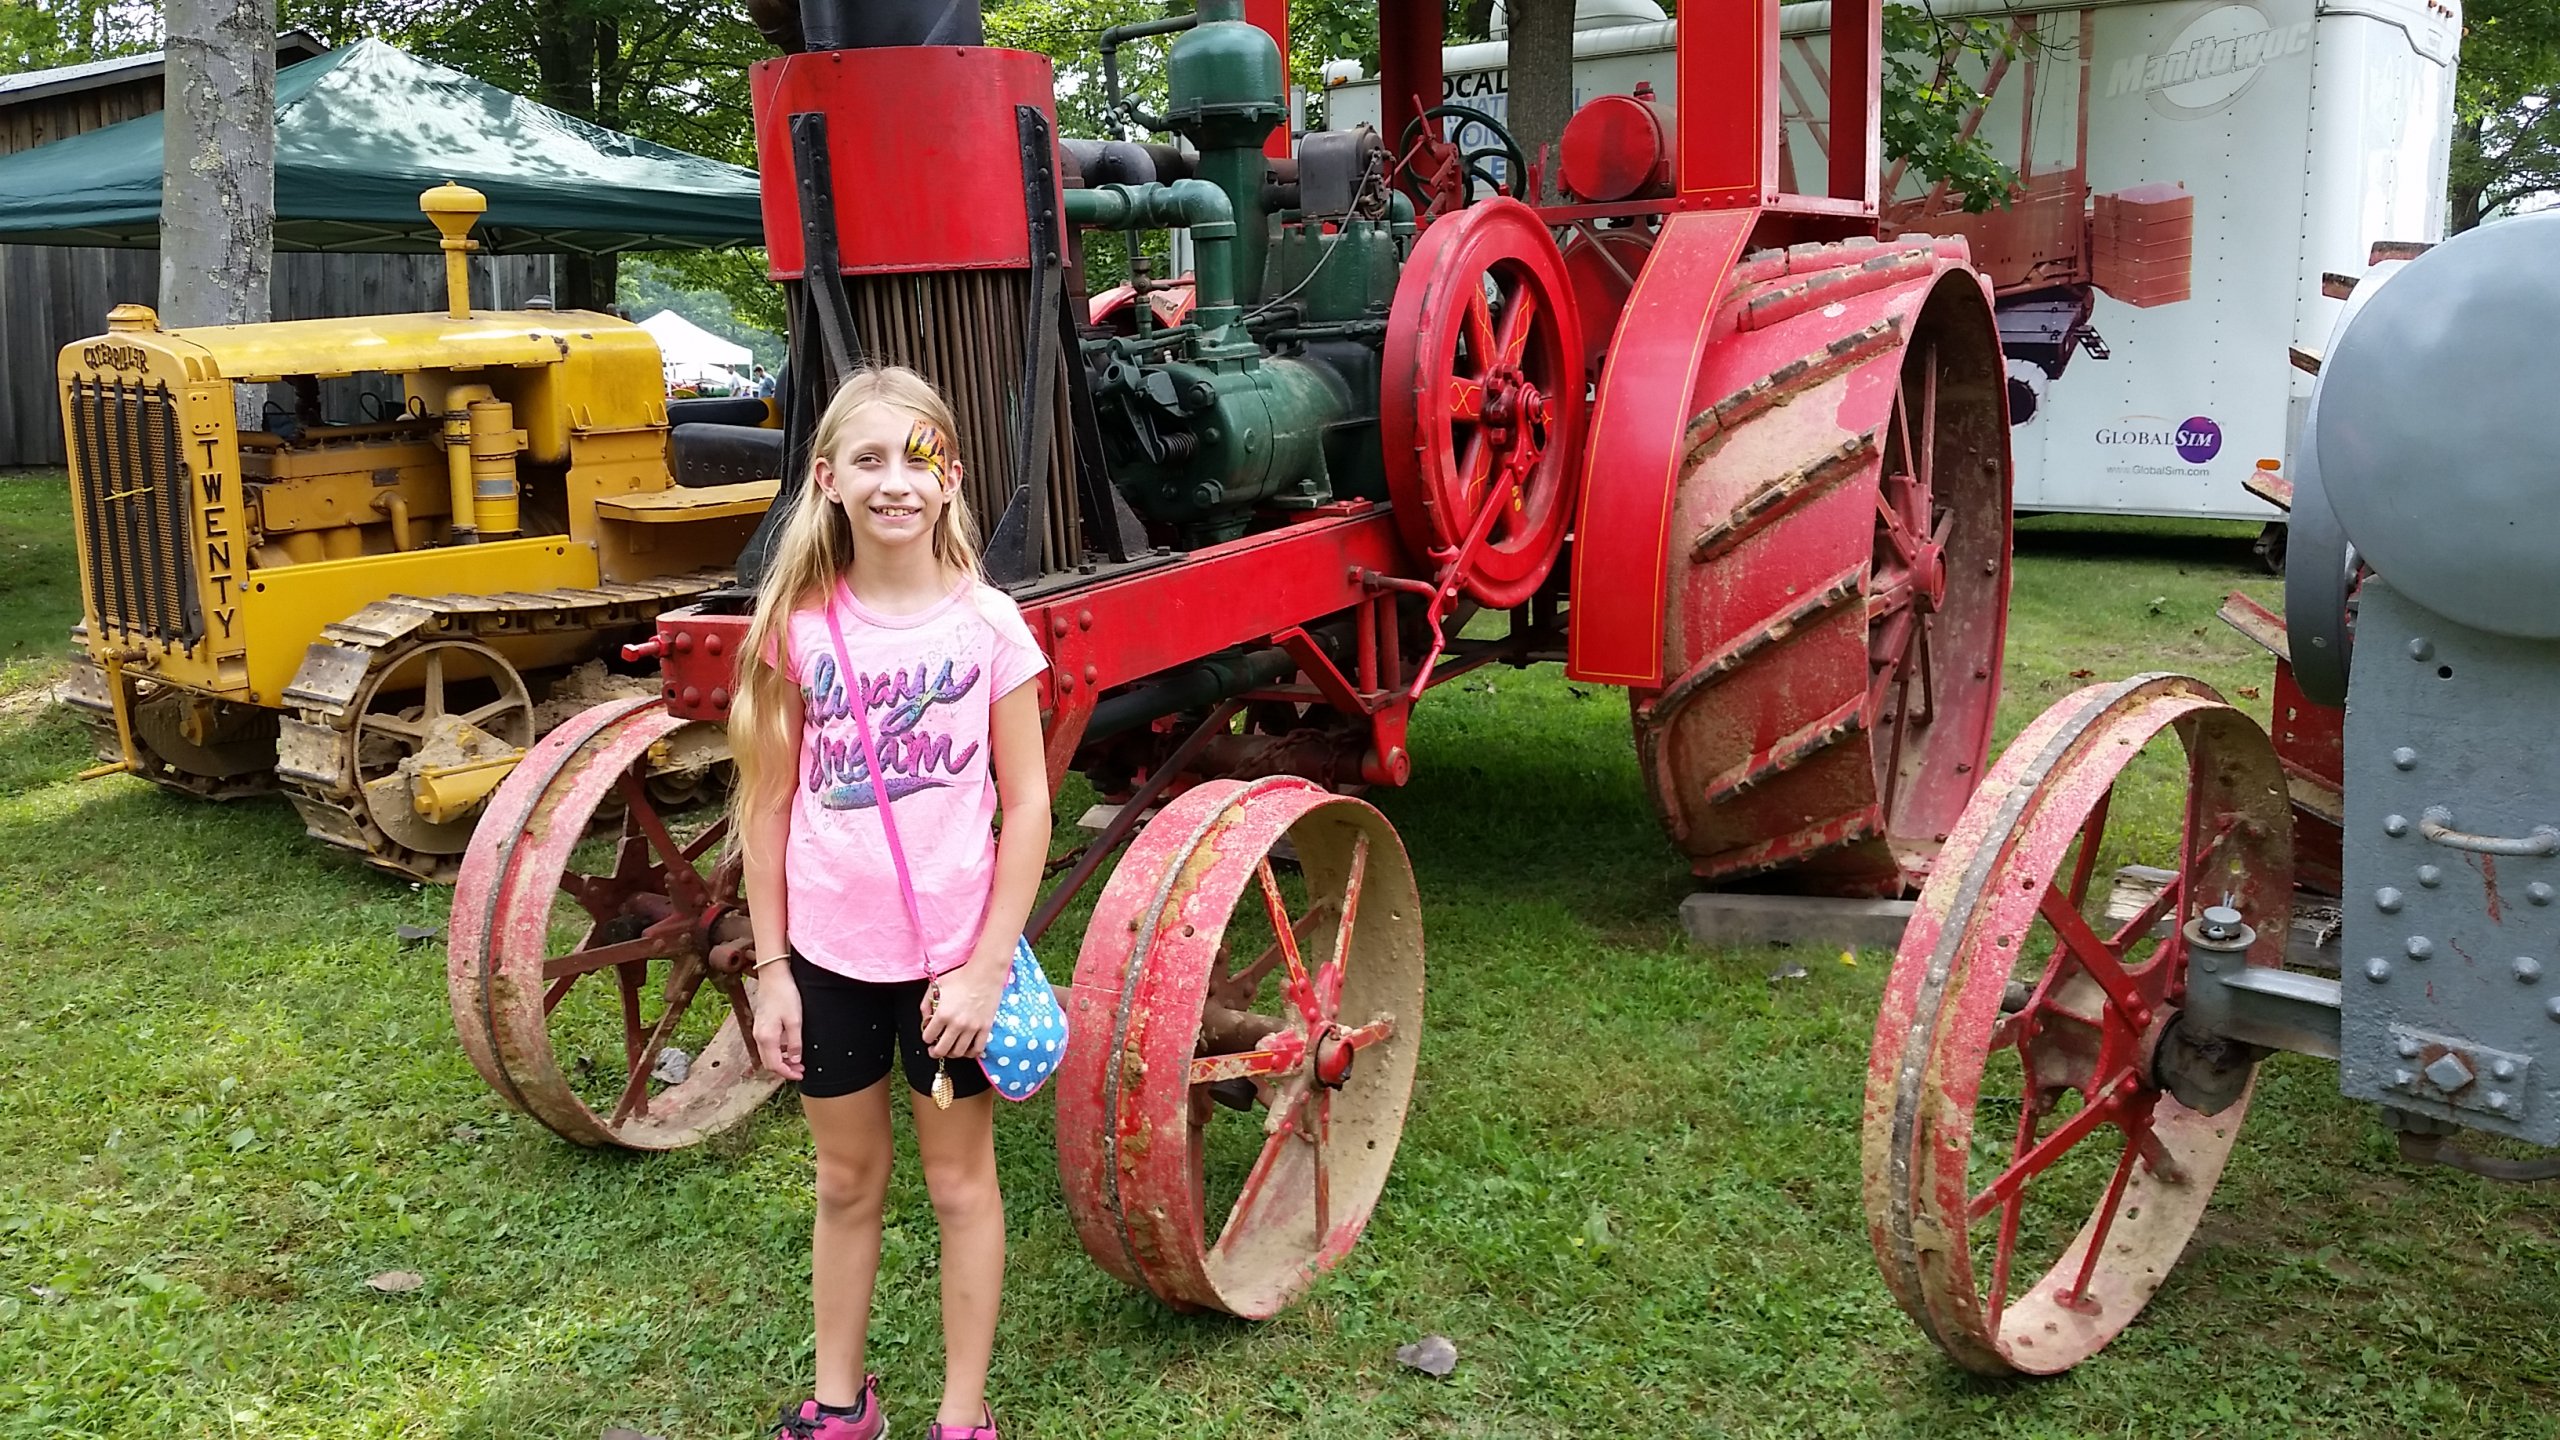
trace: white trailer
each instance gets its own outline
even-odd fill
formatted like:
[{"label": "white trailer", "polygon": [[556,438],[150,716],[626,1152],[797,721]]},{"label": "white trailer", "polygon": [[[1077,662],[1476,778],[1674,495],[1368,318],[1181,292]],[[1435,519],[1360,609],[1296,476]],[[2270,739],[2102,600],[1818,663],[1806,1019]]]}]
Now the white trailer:
[{"label": "white trailer", "polygon": [[[2376,242],[2442,238],[2459,0],[2099,0],[2003,5],[1993,0],[1936,0],[1939,18],[1992,18],[2026,42],[2017,58],[1971,69],[1988,102],[1967,122],[2021,178],[2010,207],[1981,215],[1888,158],[1887,232],[1965,233],[1995,284],[2010,371],[2017,509],[2270,520],[2278,513],[2242,488],[2259,460],[2285,457],[2311,387],[2287,353],[2324,344],[2340,302],[2322,296],[2323,272],[2361,273]],[[1827,2],[1783,7],[1784,172],[1823,175]],[[1575,36],[1575,102],[1645,84],[1676,104],[1671,24],[1586,29]],[[1446,50],[1442,100],[1504,114],[1507,46],[1497,41]],[[1363,78],[1328,88],[1328,125],[1377,123],[1377,83]]]}]

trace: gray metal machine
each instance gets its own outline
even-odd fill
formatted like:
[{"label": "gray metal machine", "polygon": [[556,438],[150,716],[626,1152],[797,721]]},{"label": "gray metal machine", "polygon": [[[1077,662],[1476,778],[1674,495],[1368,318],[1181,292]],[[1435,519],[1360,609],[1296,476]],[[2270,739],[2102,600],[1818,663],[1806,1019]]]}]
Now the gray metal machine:
[{"label": "gray metal machine", "polygon": [[2560,786],[2553,720],[2560,711],[2560,465],[2548,443],[2560,318],[2560,215],[2527,217],[2475,230],[2404,265],[2361,306],[2325,358],[2312,437],[2326,503],[2367,571],[2357,590],[2345,736],[2344,969],[2339,1049],[2344,1094],[2385,1105],[2400,1128],[2422,1134],[2458,1126],[2560,1147]]}]

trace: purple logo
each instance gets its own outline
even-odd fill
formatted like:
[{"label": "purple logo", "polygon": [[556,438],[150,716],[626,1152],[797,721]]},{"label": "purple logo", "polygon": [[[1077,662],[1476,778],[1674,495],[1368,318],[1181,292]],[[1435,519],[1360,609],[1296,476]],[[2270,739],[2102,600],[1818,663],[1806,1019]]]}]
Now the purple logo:
[{"label": "purple logo", "polygon": [[2209,418],[2199,416],[2186,419],[2177,429],[2174,442],[2178,455],[2190,464],[2203,464],[2218,454],[2223,438],[2219,425]]}]

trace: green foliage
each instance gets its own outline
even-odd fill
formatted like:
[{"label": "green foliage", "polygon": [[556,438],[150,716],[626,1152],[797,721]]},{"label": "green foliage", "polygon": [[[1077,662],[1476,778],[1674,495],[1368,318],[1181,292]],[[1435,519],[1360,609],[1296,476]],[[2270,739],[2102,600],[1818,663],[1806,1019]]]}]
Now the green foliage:
[{"label": "green foliage", "polygon": [[1888,161],[1907,160],[1918,176],[1945,184],[1970,212],[1981,212],[2006,203],[2016,174],[1996,158],[1988,141],[1979,131],[1969,136],[1962,131],[1966,117],[1989,103],[1970,78],[2001,59],[2018,57],[2025,45],[2003,21],[1983,17],[1942,19],[1926,8],[1889,2],[1883,9],[1884,63],[1881,127],[1883,152]]},{"label": "green foliage", "polygon": [[161,34],[158,7],[115,3],[111,0],[0,0],[0,76],[137,53],[157,47]]},{"label": "green foliage", "polygon": [[369,34],[571,114],[657,142],[734,163],[754,164],[747,67],[772,52],[734,0],[459,0],[280,0],[280,25],[306,24],[335,44]]},{"label": "green foliage", "polygon": [[760,250],[685,251],[627,255],[619,266],[617,300],[634,319],[644,318],[661,308],[671,309],[710,332],[750,348],[757,363],[778,368],[784,356],[787,325],[780,288],[767,278],[765,252]]},{"label": "green foliage", "polygon": [[[1313,89],[1325,61],[1340,58],[1359,58],[1366,73],[1375,73],[1378,61],[1378,29],[1375,4],[1359,0],[1292,0],[1290,22],[1290,71],[1293,82]],[[1449,43],[1463,43],[1453,29]]]},{"label": "green foliage", "polygon": [[2560,8],[2545,0],[2476,0],[2465,6],[2465,31],[2456,79],[2456,112],[2448,175],[2450,233],[2460,233],[2495,211],[2560,192],[2560,66]]},{"label": "green foliage", "polygon": [[[1147,0],[986,0],[981,11],[988,43],[1046,54],[1056,68],[1060,132],[1069,136],[1117,136],[1108,118],[1098,44],[1102,32],[1110,27],[1159,18],[1189,8]],[[1161,109],[1164,91],[1163,57],[1172,37],[1139,39],[1119,48],[1115,59],[1124,98],[1149,109]]]}]

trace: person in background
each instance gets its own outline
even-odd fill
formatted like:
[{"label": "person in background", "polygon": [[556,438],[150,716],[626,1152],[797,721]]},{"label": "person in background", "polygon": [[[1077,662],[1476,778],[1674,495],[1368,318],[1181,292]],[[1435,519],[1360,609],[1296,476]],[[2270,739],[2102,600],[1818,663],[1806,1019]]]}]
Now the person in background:
[{"label": "person in background", "polygon": [[759,364],[753,367],[753,392],[756,396],[768,398],[774,395],[776,388],[775,379],[765,367]]}]

